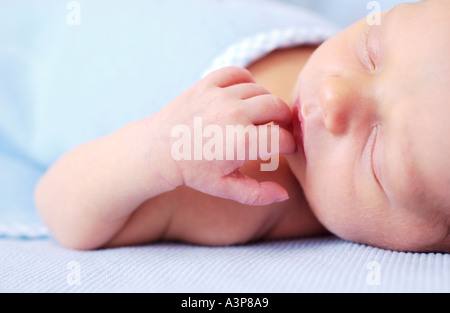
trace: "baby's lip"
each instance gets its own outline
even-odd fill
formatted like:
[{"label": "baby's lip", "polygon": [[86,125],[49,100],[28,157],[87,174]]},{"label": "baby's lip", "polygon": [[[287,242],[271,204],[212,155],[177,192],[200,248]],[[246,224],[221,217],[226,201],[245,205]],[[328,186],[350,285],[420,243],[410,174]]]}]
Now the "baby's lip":
[{"label": "baby's lip", "polygon": [[293,134],[295,138],[297,145],[298,151],[301,151],[304,155],[304,137],[302,127],[303,125],[301,113],[301,104],[299,99],[298,98],[295,102],[293,109]]}]

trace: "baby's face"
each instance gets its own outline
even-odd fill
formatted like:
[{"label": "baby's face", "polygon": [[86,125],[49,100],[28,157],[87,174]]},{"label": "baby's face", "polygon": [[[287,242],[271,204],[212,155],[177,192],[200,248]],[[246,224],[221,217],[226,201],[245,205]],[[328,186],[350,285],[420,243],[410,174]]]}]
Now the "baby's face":
[{"label": "baby's face", "polygon": [[313,55],[300,75],[295,93],[302,133],[294,171],[315,214],[326,227],[340,237],[389,249],[413,251],[450,251],[450,36],[450,0],[429,0],[423,2],[401,5],[382,14],[380,25],[370,26],[365,19],[324,43]]}]

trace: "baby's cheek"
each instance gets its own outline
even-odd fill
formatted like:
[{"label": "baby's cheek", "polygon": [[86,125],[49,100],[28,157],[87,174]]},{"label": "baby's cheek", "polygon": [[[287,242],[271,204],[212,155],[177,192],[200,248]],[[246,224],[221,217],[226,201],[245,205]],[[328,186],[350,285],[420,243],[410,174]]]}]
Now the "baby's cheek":
[{"label": "baby's cheek", "polygon": [[327,229],[339,237],[351,241],[365,243],[367,237],[376,236],[377,224],[379,221],[379,216],[383,215],[382,211],[384,206],[376,192],[374,192],[370,185],[359,184],[357,188],[352,188],[348,185],[341,184],[339,186],[324,188],[321,196],[317,195],[314,210],[320,220]]}]

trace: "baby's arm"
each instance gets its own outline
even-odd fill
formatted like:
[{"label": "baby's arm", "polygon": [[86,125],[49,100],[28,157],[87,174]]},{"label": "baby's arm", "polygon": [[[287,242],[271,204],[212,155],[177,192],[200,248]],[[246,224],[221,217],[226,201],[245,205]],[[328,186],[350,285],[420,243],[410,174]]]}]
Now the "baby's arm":
[{"label": "baby's arm", "polygon": [[196,244],[217,246],[247,243],[252,241],[266,239],[270,240],[302,237],[326,234],[327,230],[321,225],[310,210],[297,179],[293,174],[285,157],[281,156],[279,167],[275,172],[260,172],[260,161],[249,161],[241,169],[242,173],[254,177],[259,181],[274,181],[285,187],[291,198],[285,201],[257,207],[246,205],[225,199],[211,196],[186,187],[181,187],[151,199],[135,210],[123,227],[105,246],[109,247],[142,244],[159,240],[174,240]]},{"label": "baby's arm", "polygon": [[175,189],[159,174],[162,169],[167,177],[176,176],[176,172],[172,174],[169,168],[165,168],[166,161],[157,149],[158,143],[152,141],[151,133],[144,119],[129,125],[112,134],[85,144],[67,153],[47,171],[38,184],[35,191],[35,200],[36,206],[44,221],[54,235],[63,245],[78,249],[91,249],[101,246],[111,238],[124,225],[130,214],[146,200],[160,194]]},{"label": "baby's arm", "polygon": [[[244,161],[174,161],[170,153],[173,140],[170,136],[173,126],[183,124],[191,125],[195,117],[202,117],[205,125],[214,124],[224,127],[228,125],[262,125],[273,121],[282,125],[290,123],[291,113],[286,104],[256,84],[248,71],[236,68],[227,68],[213,73],[189,89],[155,115],[133,123],[110,135],[85,144],[68,153],[52,166],[37,185],[35,196],[36,206],[46,224],[60,242],[69,247],[80,249],[91,249],[103,246],[112,240],[127,223],[138,208],[151,206],[154,210],[150,220],[149,241],[158,239],[168,226],[174,206],[166,210],[157,208],[168,204],[163,195],[183,185],[207,194],[236,201],[246,205],[266,205],[287,200],[287,191],[275,182],[259,182],[237,171],[244,165]],[[280,128],[280,153],[291,153],[295,148],[295,143],[290,133]]]}]

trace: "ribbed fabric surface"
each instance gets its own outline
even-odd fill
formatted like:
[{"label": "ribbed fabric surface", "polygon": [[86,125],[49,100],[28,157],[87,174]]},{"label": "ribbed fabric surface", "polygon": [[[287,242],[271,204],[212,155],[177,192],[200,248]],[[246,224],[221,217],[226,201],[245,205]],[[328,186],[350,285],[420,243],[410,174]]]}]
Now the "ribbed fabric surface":
[{"label": "ribbed fabric surface", "polygon": [[[5,292],[204,292],[281,292],[285,293],[304,292],[450,292],[450,255],[403,253],[388,251],[348,242],[332,237],[277,241],[241,246],[219,248],[203,247],[174,243],[163,243],[146,246],[82,252],[64,249],[52,240],[30,241],[0,240],[0,291]],[[375,276],[370,264],[377,264]]]}]

